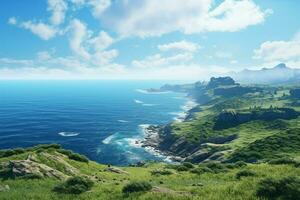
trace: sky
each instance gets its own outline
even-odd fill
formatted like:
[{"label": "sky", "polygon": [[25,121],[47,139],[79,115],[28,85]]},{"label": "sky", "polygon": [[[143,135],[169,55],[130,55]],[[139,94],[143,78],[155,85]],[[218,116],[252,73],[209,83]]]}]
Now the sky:
[{"label": "sky", "polygon": [[300,2],[295,0],[28,0],[24,1],[16,0],[1,0],[0,5],[0,79],[7,79],[11,80],[24,79],[52,80],[61,79],[117,79],[178,80],[206,80],[213,76],[225,74],[232,71],[240,71],[246,68],[251,69],[258,69],[264,67],[271,67],[283,62],[293,68],[300,68]]}]

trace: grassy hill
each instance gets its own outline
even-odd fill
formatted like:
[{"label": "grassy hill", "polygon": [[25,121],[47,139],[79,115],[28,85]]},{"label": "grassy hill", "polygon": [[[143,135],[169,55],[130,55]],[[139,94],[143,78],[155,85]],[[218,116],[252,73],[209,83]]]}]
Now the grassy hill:
[{"label": "grassy hill", "polygon": [[190,111],[187,119],[183,122],[176,122],[163,126],[152,127],[152,131],[158,129],[159,140],[156,147],[168,154],[182,157],[181,162],[176,164],[159,163],[155,162],[141,163],[126,167],[117,167],[104,165],[91,161],[84,156],[61,148],[58,144],[42,145],[26,149],[0,150],[0,199],[7,200],[32,199],[61,200],[82,199],[100,200],[137,199],[149,200],[166,199],[234,200],[241,199],[246,200],[267,199],[298,200],[300,195],[300,106],[297,94],[297,86],[247,86],[236,84],[230,77],[216,78],[208,85],[200,82],[187,85],[165,86],[161,89],[184,92],[199,100],[199,105]]},{"label": "grassy hill", "polygon": [[[225,77],[226,85],[222,86],[222,79],[218,80],[214,79],[217,84],[208,84],[211,87],[201,87],[200,89],[190,88],[188,91],[192,90],[196,97],[206,95],[209,99],[192,110],[184,122],[175,122],[161,128],[160,132],[161,140],[159,148],[171,155],[180,156],[185,160],[197,163],[205,161],[216,161],[225,162],[236,161],[240,159],[249,162],[260,162],[271,158],[283,156],[289,156],[298,159],[300,156],[300,108],[299,99],[295,95],[291,95],[289,91],[297,91],[297,86],[247,86],[239,85],[234,82],[228,86],[228,77]],[[268,149],[261,153],[264,147],[271,148],[272,144],[274,149]],[[242,154],[249,154],[242,159]],[[226,91],[229,90],[231,95]]]},{"label": "grassy hill", "polygon": [[[120,168],[103,165],[90,161],[79,155],[62,149],[57,145],[44,145],[26,149],[20,149],[7,153],[2,150],[0,161],[1,170],[0,175],[1,179],[0,184],[0,199],[6,200],[37,199],[61,200],[82,199],[175,199],[201,199],[205,200],[214,199],[262,199],[268,197],[269,191],[271,187],[276,189],[278,182],[292,182],[295,187],[299,188],[300,184],[298,177],[300,177],[300,163],[290,160],[286,161],[274,160],[273,164],[264,163],[258,164],[247,164],[243,162],[228,164],[210,163],[195,165],[188,163],[183,163],[179,165],[173,165],[161,163],[148,163],[143,166],[135,167],[124,167]],[[278,188],[278,196],[286,198],[287,193],[293,192],[300,195],[300,190],[292,187],[282,191]],[[270,185],[264,185],[266,181]]]}]

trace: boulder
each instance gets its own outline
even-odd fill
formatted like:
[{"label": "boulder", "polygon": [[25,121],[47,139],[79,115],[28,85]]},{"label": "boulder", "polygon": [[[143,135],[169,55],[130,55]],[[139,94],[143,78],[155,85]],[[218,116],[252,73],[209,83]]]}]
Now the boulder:
[{"label": "boulder", "polygon": [[67,178],[67,176],[61,172],[50,167],[46,165],[42,164],[29,160],[14,160],[3,163],[2,162],[2,166],[6,166],[1,170],[5,172],[0,175],[13,178],[16,177],[22,177],[30,175],[34,175],[40,177],[44,177],[55,178],[61,180],[63,180]]},{"label": "boulder", "polygon": [[129,173],[123,170],[116,167],[109,167],[104,170],[110,172],[111,172],[119,174],[127,174],[128,176]]}]

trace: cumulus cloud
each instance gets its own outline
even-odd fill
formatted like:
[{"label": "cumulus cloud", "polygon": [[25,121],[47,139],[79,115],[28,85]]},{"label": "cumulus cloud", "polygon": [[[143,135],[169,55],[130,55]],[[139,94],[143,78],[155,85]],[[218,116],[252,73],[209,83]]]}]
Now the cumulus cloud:
[{"label": "cumulus cloud", "polygon": [[257,59],[261,59],[268,62],[277,60],[286,61],[296,59],[300,59],[300,41],[293,40],[291,41],[269,41],[265,42],[261,45],[259,49],[254,50],[254,58]]},{"label": "cumulus cloud", "polygon": [[287,65],[288,66],[296,68],[300,68],[300,32],[298,32],[291,38],[293,39],[289,40],[283,41],[285,40],[277,41],[267,41],[262,43],[259,48],[255,49],[254,52],[253,59],[259,60],[263,61],[265,66],[274,66],[278,64],[279,63],[286,63]]},{"label": "cumulus cloud", "polygon": [[100,31],[100,32],[97,36],[93,37],[93,32],[89,30],[85,24],[78,19],[74,19],[71,23],[70,29],[71,33],[70,42],[69,40],[71,50],[77,55],[89,62],[96,65],[104,65],[110,63],[114,58],[118,56],[118,51],[114,49],[108,50],[107,49],[114,41],[114,39],[104,31]]},{"label": "cumulus cloud", "polygon": [[35,23],[31,21],[26,21],[28,22],[23,22],[21,23],[21,27],[25,29],[30,30],[31,32],[39,37],[44,40],[48,40],[52,38],[56,35],[57,31],[54,27],[51,26],[41,22],[37,23]]},{"label": "cumulus cloud", "polygon": [[74,19],[71,23],[70,28],[71,26],[71,28],[70,47],[73,52],[78,55],[86,59],[90,59],[90,55],[83,45],[84,41],[85,41],[89,38],[87,30],[85,23],[84,25],[80,20],[76,19]]},{"label": "cumulus cloud", "polygon": [[51,12],[52,13],[50,19],[49,18],[50,23],[42,22],[41,20],[38,22],[32,20],[20,22],[18,25],[16,18],[14,17],[9,18],[8,23],[12,25],[17,25],[19,26],[18,27],[26,29],[31,31],[31,32],[39,37],[44,40],[48,40],[54,37],[59,34],[63,34],[64,32],[63,30],[59,28],[59,25],[63,23],[65,19],[65,15],[68,8],[66,3],[65,0],[48,0],[48,6],[47,10]]},{"label": "cumulus cloud", "polygon": [[[245,28],[249,26],[262,23],[265,19],[267,15],[271,13],[271,10],[263,10],[251,0],[245,0],[241,1],[233,0],[227,0],[216,6],[214,6],[214,0],[187,0],[183,1],[165,0],[142,0],[138,1],[132,0],[121,0],[112,2],[110,6],[103,12],[99,12],[99,18],[111,28],[111,27],[120,34],[124,36],[132,36],[132,35],[144,37],[151,36],[157,36],[176,31],[180,31],[187,34],[214,31],[237,31]],[[114,12],[117,8],[118,13]]]},{"label": "cumulus cloud", "polygon": [[158,49],[161,51],[182,51],[191,52],[195,52],[199,49],[201,48],[198,44],[190,42],[183,40],[182,41],[169,43],[167,44],[158,45]]},{"label": "cumulus cloud", "polygon": [[99,51],[100,51],[104,50],[110,46],[114,43],[114,39],[107,33],[103,31],[100,31],[99,35],[95,37],[90,39],[88,42],[94,46],[94,50],[98,52]]},{"label": "cumulus cloud", "polygon": [[10,17],[8,20],[8,24],[12,25],[16,25],[17,23],[17,19],[14,17]]},{"label": "cumulus cloud", "polygon": [[67,3],[63,0],[48,0],[48,11],[52,12],[51,19],[50,17],[50,22],[54,25],[59,25],[64,22],[65,18],[65,14],[68,8]]},{"label": "cumulus cloud", "polygon": [[100,17],[102,13],[108,9],[111,5],[111,0],[88,0],[88,4],[92,6],[92,14],[96,17]]}]

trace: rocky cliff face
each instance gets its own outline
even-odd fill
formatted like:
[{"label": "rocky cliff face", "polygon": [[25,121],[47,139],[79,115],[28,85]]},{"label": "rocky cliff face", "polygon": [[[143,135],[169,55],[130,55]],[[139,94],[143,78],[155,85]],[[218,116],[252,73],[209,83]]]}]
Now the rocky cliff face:
[{"label": "rocky cliff face", "polygon": [[217,88],[217,87],[221,86],[225,86],[236,85],[235,81],[230,77],[217,77],[219,78],[212,77],[207,85],[207,89]]}]

